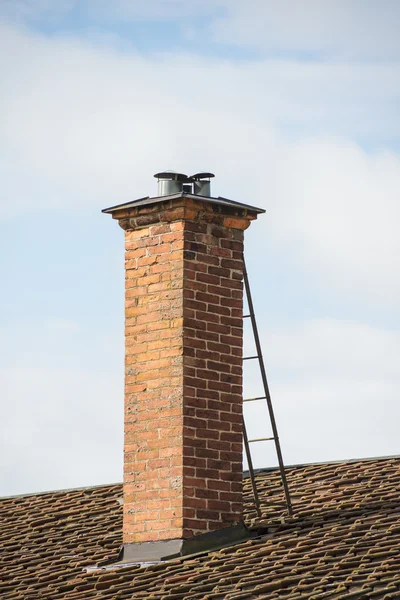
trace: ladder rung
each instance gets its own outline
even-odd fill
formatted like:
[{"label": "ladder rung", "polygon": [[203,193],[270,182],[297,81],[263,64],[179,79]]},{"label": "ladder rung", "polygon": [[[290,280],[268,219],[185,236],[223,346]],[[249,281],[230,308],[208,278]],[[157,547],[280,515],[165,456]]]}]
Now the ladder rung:
[{"label": "ladder rung", "polygon": [[258,397],[243,399],[243,402],[248,402],[253,401],[262,400],[266,399],[266,396],[262,397]]},{"label": "ladder rung", "polygon": [[253,315],[250,314],[246,314],[248,315],[243,315],[243,318],[249,318]]},{"label": "ladder rung", "polygon": [[[244,261],[243,275],[245,292],[247,301],[245,318],[251,317],[251,322],[255,346],[254,347],[258,356],[249,356],[242,359],[245,360],[258,359],[261,377],[263,384],[265,396],[271,423],[271,431],[274,437],[248,440],[245,424],[243,420],[243,437],[249,468],[254,498],[258,515],[261,515],[260,504],[257,489],[254,477],[254,472],[250,449],[250,443],[269,441],[274,441],[275,445],[280,472],[285,495],[286,504],[289,516],[293,515],[289,489],[286,476],[275,418],[269,391],[263,356],[258,331],[246,266]],[[265,398],[248,398],[243,401],[261,400]]]}]

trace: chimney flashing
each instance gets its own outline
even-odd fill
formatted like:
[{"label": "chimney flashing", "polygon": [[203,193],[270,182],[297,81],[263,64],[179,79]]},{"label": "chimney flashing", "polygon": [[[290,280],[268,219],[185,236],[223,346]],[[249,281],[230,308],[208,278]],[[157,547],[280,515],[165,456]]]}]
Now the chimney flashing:
[{"label": "chimney flashing", "polygon": [[121,548],[117,563],[113,562],[113,566],[121,566],[149,562],[161,562],[182,557],[188,558],[245,542],[257,536],[257,532],[249,530],[243,521],[230,527],[201,534],[188,539],[161,540],[153,542],[132,543],[124,544]]}]

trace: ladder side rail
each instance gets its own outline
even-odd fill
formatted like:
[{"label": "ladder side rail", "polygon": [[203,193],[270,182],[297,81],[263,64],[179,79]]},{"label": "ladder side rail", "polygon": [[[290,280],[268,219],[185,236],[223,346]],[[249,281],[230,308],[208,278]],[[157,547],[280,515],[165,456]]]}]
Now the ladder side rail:
[{"label": "ladder side rail", "polygon": [[268,409],[270,417],[279,466],[289,515],[292,517],[293,513],[289,489],[286,476],[282,454],[274,413],[266,374],[262,352],[254,310],[247,272],[246,266],[244,262],[244,280],[247,299],[250,316],[260,368]]},{"label": "ladder side rail", "polygon": [[254,470],[252,460],[247,433],[245,422],[243,417],[243,438],[248,466],[250,475],[251,483],[256,510],[258,517],[261,517],[261,513],[260,502],[257,488],[255,480]]}]

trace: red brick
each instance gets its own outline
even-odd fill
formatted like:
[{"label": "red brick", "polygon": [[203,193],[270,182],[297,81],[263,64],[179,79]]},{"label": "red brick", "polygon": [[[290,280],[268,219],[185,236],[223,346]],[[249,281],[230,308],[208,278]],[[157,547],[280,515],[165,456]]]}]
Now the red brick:
[{"label": "red brick", "polygon": [[241,519],[241,490],[231,487],[240,480],[242,454],[241,439],[241,378],[243,231],[251,219],[216,213],[202,200],[181,199],[124,210],[124,228],[129,224],[133,229],[126,231],[126,298],[125,467],[126,471],[124,541],[154,541],[188,536],[225,526]]}]

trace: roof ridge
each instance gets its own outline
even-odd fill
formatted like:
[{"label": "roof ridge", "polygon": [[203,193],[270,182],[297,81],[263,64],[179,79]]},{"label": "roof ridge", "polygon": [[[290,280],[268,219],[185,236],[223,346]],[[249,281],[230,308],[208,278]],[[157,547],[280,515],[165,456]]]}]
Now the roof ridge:
[{"label": "roof ridge", "polygon": [[10,499],[44,495],[78,491],[99,489],[100,488],[107,488],[115,486],[122,486],[123,482],[122,481],[118,482],[108,483],[68,488],[64,488],[52,490],[48,490],[37,492],[29,492],[20,494],[16,494],[5,496],[0,496],[0,500]]},{"label": "roof ridge", "polygon": [[[348,464],[358,462],[363,462],[383,460],[396,459],[400,459],[400,454],[396,455],[392,455],[372,457],[366,457],[346,459],[341,459],[324,461],[304,463],[284,464],[285,468],[307,467],[314,466],[327,465],[344,464]],[[280,469],[277,465],[273,467],[263,467],[254,469],[254,473],[272,472]],[[249,476],[249,471],[247,470],[242,473],[246,476]]]},{"label": "roof ridge", "polygon": [[[107,488],[115,486],[122,486],[124,482],[120,481],[121,482],[116,482],[68,488],[64,488],[52,490],[46,490],[38,492],[30,492],[19,494],[13,494],[6,496],[0,496],[0,500],[4,500],[9,499],[61,493],[86,490],[92,490],[102,488]],[[347,464],[358,462],[363,462],[396,459],[400,459],[400,455],[386,455],[388,456],[368,457],[349,459],[341,459],[316,462],[289,464],[285,465],[285,468],[295,468],[324,465]],[[262,467],[254,470],[255,474],[262,473],[272,472],[279,469],[278,465],[273,467]],[[249,477],[249,470],[243,472],[244,477]]]}]

